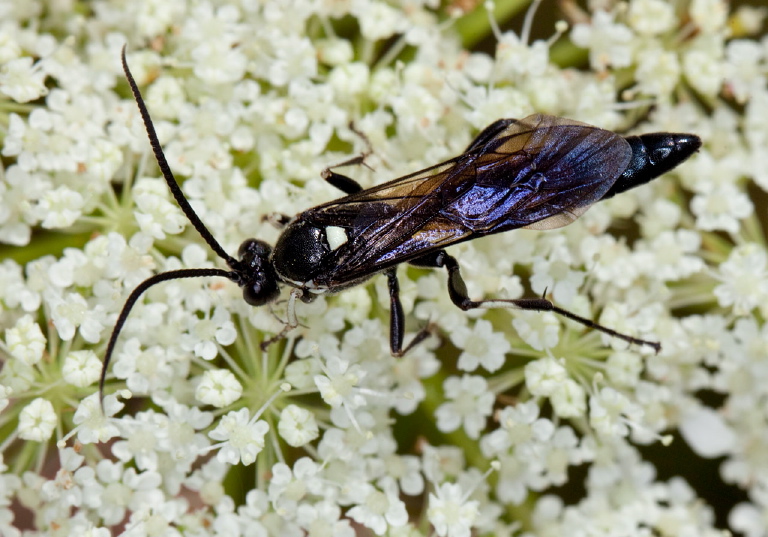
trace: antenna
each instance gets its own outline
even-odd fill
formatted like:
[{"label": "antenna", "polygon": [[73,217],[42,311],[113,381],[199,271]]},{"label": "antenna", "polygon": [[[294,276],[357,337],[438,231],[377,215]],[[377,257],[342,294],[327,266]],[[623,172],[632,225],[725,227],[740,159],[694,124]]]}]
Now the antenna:
[{"label": "antenna", "polygon": [[244,281],[242,264],[226,252],[196,214],[176,181],[161,147],[149,113],[135,80],[131,73],[126,60],[126,44],[121,50],[121,59],[124,72],[142,118],[152,149],[160,170],[176,202],[202,238],[219,257],[223,259],[232,270],[226,270],[214,268],[173,270],[157,274],[145,280],[131,292],[119,315],[107,345],[99,383],[99,396],[103,411],[103,395],[107,371],[117,340],[131,310],[143,293],[156,284],[170,280],[203,277],[224,277],[240,285]]}]

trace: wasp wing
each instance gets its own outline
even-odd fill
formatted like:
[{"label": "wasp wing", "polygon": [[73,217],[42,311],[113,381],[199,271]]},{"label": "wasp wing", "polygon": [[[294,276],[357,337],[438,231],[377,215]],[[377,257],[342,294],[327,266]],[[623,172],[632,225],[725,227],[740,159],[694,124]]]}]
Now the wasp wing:
[{"label": "wasp wing", "polygon": [[484,131],[463,155],[441,164],[311,209],[301,216],[320,226],[337,226],[345,229],[349,240],[336,251],[338,261],[331,280],[339,282],[352,281],[451,244],[494,233],[522,227],[548,229],[563,226],[573,221],[604,195],[629,165],[632,153],[629,143],[615,133],[579,122],[554,116],[534,115],[520,120],[505,120],[506,126],[494,134]]}]

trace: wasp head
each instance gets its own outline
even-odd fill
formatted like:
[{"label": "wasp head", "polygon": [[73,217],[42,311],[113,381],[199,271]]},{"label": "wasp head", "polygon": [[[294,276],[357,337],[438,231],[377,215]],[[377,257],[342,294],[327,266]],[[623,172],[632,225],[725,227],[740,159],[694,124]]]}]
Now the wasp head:
[{"label": "wasp head", "polygon": [[270,259],[272,248],[265,242],[254,239],[247,239],[241,245],[238,252],[241,266],[238,272],[243,276],[240,284],[243,289],[244,300],[251,306],[262,306],[275,300],[279,296],[278,280]]}]

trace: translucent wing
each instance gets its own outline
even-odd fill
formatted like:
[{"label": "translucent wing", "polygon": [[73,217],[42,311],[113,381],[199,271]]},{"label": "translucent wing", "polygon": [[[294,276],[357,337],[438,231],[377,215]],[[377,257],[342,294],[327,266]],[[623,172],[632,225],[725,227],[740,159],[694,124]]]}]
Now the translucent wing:
[{"label": "translucent wing", "polygon": [[337,226],[345,229],[349,240],[335,252],[338,257],[331,281],[349,282],[446,246],[481,236],[522,227],[549,229],[565,225],[573,221],[604,195],[629,165],[632,151],[628,142],[615,133],[572,120],[553,116],[534,115],[521,120],[503,120],[486,129],[463,155],[441,164],[308,210],[300,216],[320,226]]}]

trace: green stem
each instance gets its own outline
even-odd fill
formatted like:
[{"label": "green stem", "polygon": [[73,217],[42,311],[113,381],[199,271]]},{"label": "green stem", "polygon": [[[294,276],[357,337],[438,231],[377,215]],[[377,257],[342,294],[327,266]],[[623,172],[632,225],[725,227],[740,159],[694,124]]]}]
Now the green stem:
[{"label": "green stem", "polygon": [[[473,11],[458,19],[455,24],[456,31],[460,34],[464,48],[470,50],[492,33],[489,17],[489,15],[483,4]],[[518,13],[530,4],[532,0],[499,0],[494,3],[494,10],[492,15],[497,23],[501,26],[506,21]]]}]

